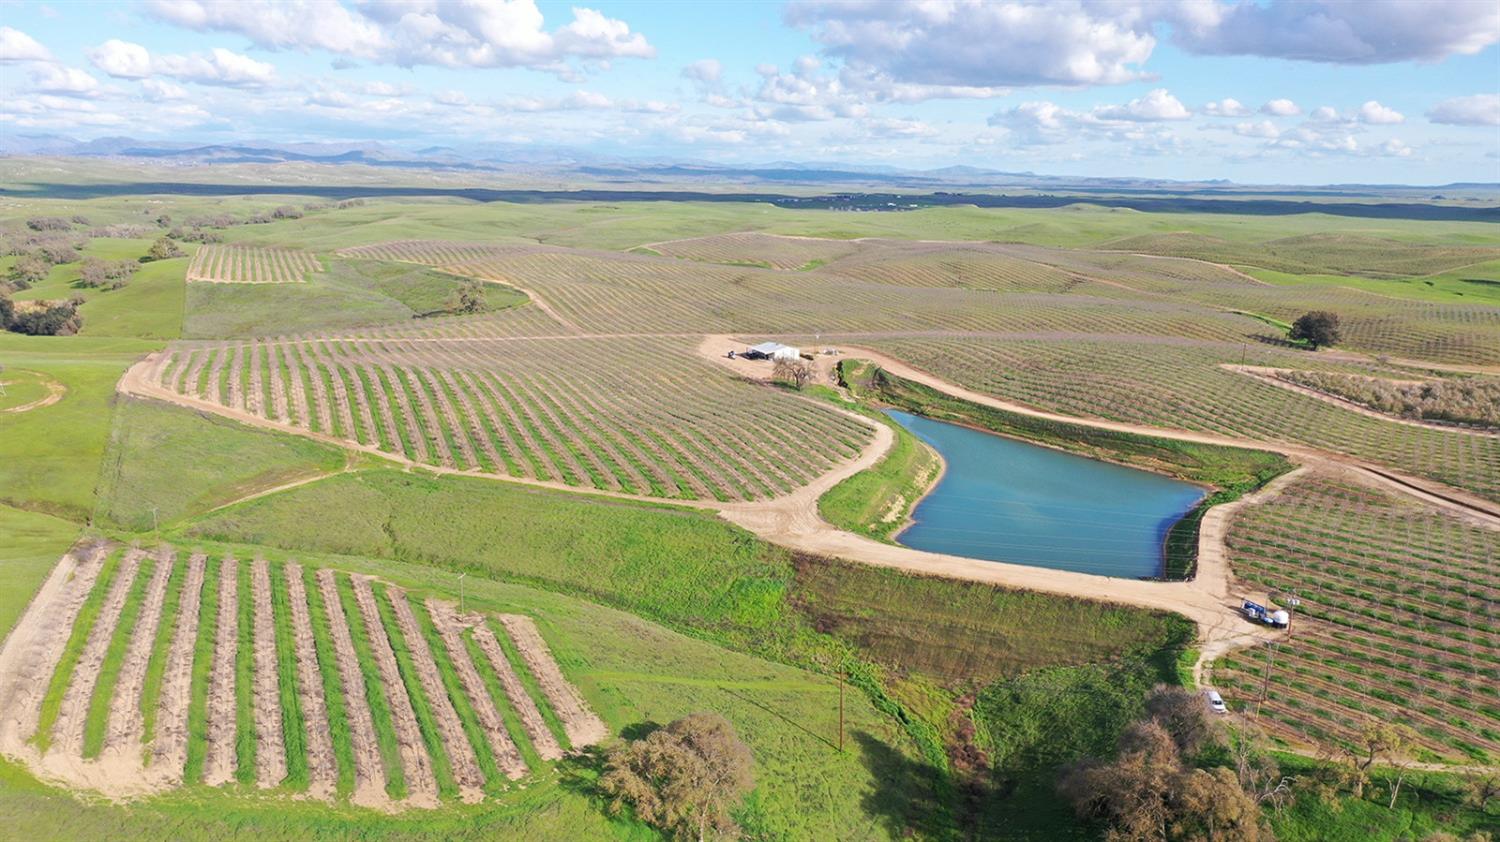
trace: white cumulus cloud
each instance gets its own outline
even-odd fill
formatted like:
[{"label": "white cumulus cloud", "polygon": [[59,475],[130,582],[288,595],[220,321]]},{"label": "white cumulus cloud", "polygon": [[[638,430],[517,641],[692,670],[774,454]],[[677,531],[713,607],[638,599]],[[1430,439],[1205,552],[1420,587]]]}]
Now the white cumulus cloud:
[{"label": "white cumulus cloud", "polygon": [[1409,61],[1436,61],[1452,55],[1472,55],[1500,41],[1500,4],[1482,0],[1274,0],[1265,3],[1197,1],[1157,7],[1173,24],[1173,41],[1188,51],[1201,54],[1259,56],[1328,63],[1369,64]]},{"label": "white cumulus cloud", "polygon": [[872,71],[896,82],[930,86],[936,96],[946,87],[963,88],[1048,84],[1100,84],[1125,82],[1141,78],[1139,66],[1152,54],[1155,36],[1113,16],[1109,6],[1073,3],[991,2],[984,0],[892,0],[888,2],[840,2],[836,0],[799,0],[788,7],[786,17],[791,24],[810,30],[827,55],[839,57],[853,68]]},{"label": "white cumulus cloud", "polygon": [[1175,97],[1165,89],[1155,89],[1143,97],[1132,100],[1122,105],[1105,106],[1094,110],[1095,116],[1107,120],[1120,120],[1136,122],[1147,122],[1189,119],[1192,113]]},{"label": "white cumulus cloud", "polygon": [[792,0],[784,13],[788,23],[808,31],[827,57],[842,60],[845,71],[891,86],[910,85],[907,98],[952,96],[961,91],[990,90],[990,97],[1016,86],[1114,84],[1147,78],[1146,64],[1163,32],[1188,53],[1259,56],[1328,63],[1361,64],[1440,60],[1448,56],[1474,54],[1500,41],[1500,4],[1480,0],[1090,0]]},{"label": "white cumulus cloud", "polygon": [[405,67],[432,65],[451,67],[530,67],[574,78],[568,59],[595,61],[626,57],[653,58],[656,49],[624,22],[587,8],[574,7],[572,21],[550,32],[534,0],[381,0],[349,7],[333,0],[151,0],[147,8],[158,19],[195,30],[235,32],[268,49],[321,50],[343,56]]},{"label": "white cumulus cloud", "polygon": [[1249,108],[1233,98],[1226,98],[1221,100],[1207,103],[1203,108],[1203,113],[1210,116],[1233,117],[1243,117],[1248,116],[1252,113]]},{"label": "white cumulus cloud", "polygon": [[213,48],[206,53],[153,55],[141,45],[112,38],[88,52],[95,67],[116,78],[139,79],[161,76],[199,84],[246,88],[263,88],[272,84],[276,79],[275,66],[223,48]]},{"label": "white cumulus cloud", "polygon": [[30,72],[30,89],[37,92],[73,97],[90,97],[98,95],[100,85],[98,80],[84,70],[55,64],[38,64]]},{"label": "white cumulus cloud", "polygon": [[1301,114],[1301,109],[1294,101],[1284,98],[1279,98],[1268,101],[1259,108],[1262,113],[1274,116],[1295,116]]},{"label": "white cumulus cloud", "polygon": [[1385,106],[1374,100],[1370,100],[1364,103],[1357,111],[1357,120],[1362,123],[1374,125],[1396,124],[1404,122],[1405,116],[1395,110]]},{"label": "white cumulus cloud", "polygon": [[783,72],[775,65],[761,65],[757,69],[763,80],[755,95],[755,117],[787,122],[800,122],[862,117],[867,115],[868,108],[862,95],[847,88],[840,77],[818,73],[821,64],[815,57],[803,56],[796,61],[791,72]]},{"label": "white cumulus cloud", "polygon": [[94,66],[112,77],[136,79],[152,76],[152,58],[148,50],[141,45],[116,39],[111,39],[88,51],[87,55]]},{"label": "white cumulus cloud", "polygon": [[0,26],[0,62],[18,62],[29,61],[46,62],[52,60],[52,56],[47,49],[30,36],[25,33],[8,26]]},{"label": "white cumulus cloud", "polygon": [[1315,123],[1327,123],[1338,122],[1340,118],[1337,110],[1330,106],[1320,106],[1312,111],[1308,118],[1309,121]]},{"label": "white cumulus cloud", "polygon": [[1236,124],[1234,128],[1235,134],[1246,137],[1269,139],[1274,139],[1280,136],[1281,132],[1270,120],[1261,120],[1259,121],[1249,121]]},{"label": "white cumulus cloud", "polygon": [[169,101],[184,100],[188,98],[188,92],[181,86],[161,79],[146,79],[141,82],[141,87],[147,99],[153,101],[162,102]]},{"label": "white cumulus cloud", "polygon": [[1081,115],[1049,101],[1032,101],[1023,103],[995,114],[987,121],[990,126],[1003,128],[1012,133],[1020,145],[1040,145],[1060,143],[1067,139],[1073,127],[1079,124]]},{"label": "white cumulus cloud", "polygon": [[1426,113],[1427,118],[1435,123],[1465,126],[1500,126],[1500,94],[1476,94],[1478,95],[1450,98],[1439,103]]},{"label": "white cumulus cloud", "polygon": [[715,59],[703,59],[691,63],[683,68],[680,74],[684,77],[706,86],[713,86],[718,84],[722,78],[723,66],[721,62]]},{"label": "white cumulus cloud", "polygon": [[1382,143],[1378,148],[1380,154],[1393,157],[1407,157],[1411,156],[1413,151],[1411,147],[1399,139],[1393,138]]}]

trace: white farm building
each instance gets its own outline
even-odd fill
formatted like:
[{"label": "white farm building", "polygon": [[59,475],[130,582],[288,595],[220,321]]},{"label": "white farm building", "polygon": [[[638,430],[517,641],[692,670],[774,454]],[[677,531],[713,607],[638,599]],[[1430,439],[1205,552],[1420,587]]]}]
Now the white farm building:
[{"label": "white farm building", "polygon": [[743,355],[751,359],[794,360],[800,358],[800,349],[774,342],[767,341],[748,348]]}]

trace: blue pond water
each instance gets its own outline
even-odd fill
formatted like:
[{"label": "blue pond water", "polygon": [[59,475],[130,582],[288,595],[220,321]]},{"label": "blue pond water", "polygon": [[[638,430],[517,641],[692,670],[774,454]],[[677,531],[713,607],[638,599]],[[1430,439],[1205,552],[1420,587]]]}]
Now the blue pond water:
[{"label": "blue pond water", "polygon": [[1205,495],[1203,488],[1140,470],[1102,462],[894,410],[886,413],[938,451],[947,463],[946,475],[913,512],[914,523],[896,538],[899,543],[917,549],[984,559],[1128,578],[1160,575],[1163,561],[1162,546],[1168,530]]}]

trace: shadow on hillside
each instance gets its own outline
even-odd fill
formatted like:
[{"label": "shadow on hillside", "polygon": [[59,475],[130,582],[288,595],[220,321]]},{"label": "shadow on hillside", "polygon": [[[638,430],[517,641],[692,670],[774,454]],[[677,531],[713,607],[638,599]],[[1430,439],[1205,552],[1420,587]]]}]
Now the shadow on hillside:
[{"label": "shadow on hillside", "polygon": [[735,698],[752,705],[816,740],[833,749],[837,748],[836,744],[825,735],[817,733],[807,728],[804,724],[793,719],[746,694],[740,693],[728,688],[722,688],[722,692]]},{"label": "shadow on hillside", "polygon": [[855,731],[853,738],[861,753],[863,762],[874,780],[874,788],[861,802],[866,812],[884,825],[893,838],[906,838],[914,835],[930,838],[952,838],[958,835],[951,807],[942,796],[943,785],[939,772],[926,762],[905,756],[868,732]]}]

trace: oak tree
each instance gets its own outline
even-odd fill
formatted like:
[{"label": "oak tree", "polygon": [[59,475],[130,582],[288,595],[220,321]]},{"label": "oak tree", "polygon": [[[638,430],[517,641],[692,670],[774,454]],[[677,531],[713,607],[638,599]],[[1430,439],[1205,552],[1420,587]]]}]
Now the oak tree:
[{"label": "oak tree", "polygon": [[1305,342],[1314,349],[1337,344],[1341,338],[1339,317],[1330,311],[1312,311],[1301,316],[1294,322],[1289,334],[1292,340]]},{"label": "oak tree", "polygon": [[675,721],[641,739],[626,744],[611,752],[598,786],[610,800],[611,811],[617,814],[630,807],[638,818],[680,839],[732,838],[739,832],[730,812],[753,786],[752,757],[748,748],[738,738],[731,724],[717,713],[696,713]]}]

